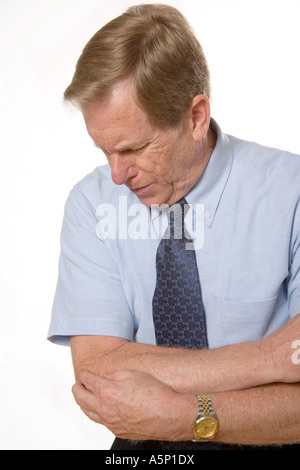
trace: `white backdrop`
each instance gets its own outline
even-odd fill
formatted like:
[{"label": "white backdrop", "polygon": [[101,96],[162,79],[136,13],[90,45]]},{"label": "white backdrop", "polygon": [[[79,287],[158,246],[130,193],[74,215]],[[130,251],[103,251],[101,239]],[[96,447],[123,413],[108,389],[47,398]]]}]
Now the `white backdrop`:
[{"label": "white backdrop", "polygon": [[[86,133],[80,113],[71,112],[62,105],[62,93],[71,80],[77,59],[84,45],[101,26],[137,1],[119,0],[0,0],[0,262],[0,449],[51,450],[59,449],[76,450],[108,449],[113,439],[110,432],[87,419],[73,401],[71,391],[73,375],[69,348],[51,345],[46,339],[57,275],[60,231],[65,200],[72,186],[96,166],[105,163],[104,158],[93,145]],[[300,1],[294,0],[165,0],[187,16],[204,48],[211,70],[213,90],[212,114],[224,131],[242,138],[300,153],[299,131],[300,83],[299,53],[300,39],[299,19]]]}]

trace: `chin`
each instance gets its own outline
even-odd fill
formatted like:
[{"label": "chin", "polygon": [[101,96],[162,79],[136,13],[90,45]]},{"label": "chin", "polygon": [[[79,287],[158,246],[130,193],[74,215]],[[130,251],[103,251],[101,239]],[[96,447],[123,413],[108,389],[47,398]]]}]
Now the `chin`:
[{"label": "chin", "polygon": [[155,198],[147,196],[141,196],[137,198],[141,201],[141,203],[148,207],[150,207],[154,204],[160,204],[158,203],[157,203]]},{"label": "chin", "polygon": [[149,196],[143,196],[145,197],[140,196],[139,199],[145,206],[150,207],[153,205],[160,205],[167,204],[169,207],[168,199],[166,198],[155,196],[151,197]]}]

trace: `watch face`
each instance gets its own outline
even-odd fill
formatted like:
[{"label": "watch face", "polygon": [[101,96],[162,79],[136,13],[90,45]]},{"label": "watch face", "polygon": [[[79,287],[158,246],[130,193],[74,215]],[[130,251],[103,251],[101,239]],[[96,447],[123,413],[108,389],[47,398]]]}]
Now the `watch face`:
[{"label": "watch face", "polygon": [[195,432],[199,438],[204,439],[210,439],[214,437],[218,430],[218,424],[217,420],[211,417],[202,417],[196,421],[195,426],[194,425]]}]

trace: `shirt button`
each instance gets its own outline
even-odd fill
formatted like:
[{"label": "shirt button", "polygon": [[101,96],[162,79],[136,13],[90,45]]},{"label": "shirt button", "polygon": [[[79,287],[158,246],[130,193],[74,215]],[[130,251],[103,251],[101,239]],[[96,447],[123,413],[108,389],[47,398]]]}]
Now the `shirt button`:
[{"label": "shirt button", "polygon": [[205,211],[205,218],[208,219],[211,217],[211,213],[209,211]]}]

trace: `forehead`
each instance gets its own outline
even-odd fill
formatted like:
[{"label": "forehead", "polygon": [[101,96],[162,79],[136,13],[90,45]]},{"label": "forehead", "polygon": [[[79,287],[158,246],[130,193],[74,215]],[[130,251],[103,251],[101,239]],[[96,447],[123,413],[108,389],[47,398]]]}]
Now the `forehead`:
[{"label": "forehead", "polygon": [[104,101],[92,104],[83,113],[84,118],[88,132],[96,144],[108,149],[117,145],[129,143],[141,138],[142,134],[148,134],[152,129],[146,114],[138,105],[135,98],[132,86],[127,80],[116,85],[108,98]]}]

